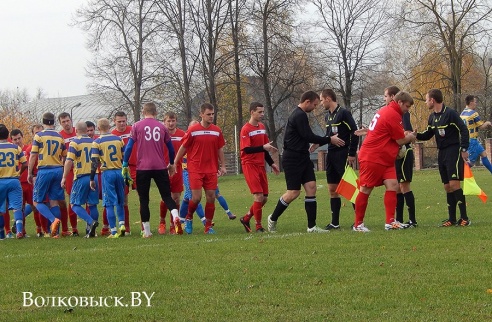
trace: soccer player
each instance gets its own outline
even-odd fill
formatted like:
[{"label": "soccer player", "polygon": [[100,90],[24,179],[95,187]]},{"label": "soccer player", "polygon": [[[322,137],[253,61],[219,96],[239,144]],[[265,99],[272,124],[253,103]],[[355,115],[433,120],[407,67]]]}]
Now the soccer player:
[{"label": "soccer player", "polygon": [[[149,196],[151,180],[153,179],[156,184],[160,194],[161,198],[171,212],[175,225],[176,232],[179,234],[183,233],[176,204],[171,195],[169,176],[172,176],[175,172],[175,154],[171,138],[168,131],[164,125],[156,119],[157,111],[157,106],[153,103],[145,103],[142,110],[144,119],[137,122],[132,126],[131,135],[125,149],[122,174],[125,178],[129,175],[128,166],[128,162],[135,142],[137,145],[137,171],[136,178],[138,182],[137,192],[139,197],[141,221],[144,229],[142,237],[147,238],[152,236],[150,229],[150,221]],[[167,146],[170,163],[167,163],[164,157],[164,146]]]},{"label": "soccer player", "polygon": [[[103,207],[105,207],[110,228],[110,234],[107,238],[115,238],[124,237],[126,232],[124,218],[124,180],[121,174],[124,144],[120,137],[109,133],[110,128],[109,119],[103,118],[98,120],[97,125],[101,135],[93,141],[91,152],[91,159],[90,186],[93,191],[97,191],[96,172],[99,166],[102,172]],[[118,229],[116,225],[116,217],[117,215],[118,219]],[[116,206],[116,216],[115,211]]]},{"label": "soccer player", "polygon": [[477,99],[474,95],[469,95],[465,97],[466,108],[463,111],[460,116],[464,123],[468,127],[469,135],[469,150],[468,148],[469,159],[468,163],[470,167],[474,165],[479,156],[481,157],[481,162],[492,174],[492,165],[487,157],[485,149],[483,148],[478,139],[478,133],[479,129],[482,129],[492,125],[491,121],[483,121],[475,110],[477,105]]},{"label": "soccer player", "polygon": [[264,232],[265,230],[262,225],[262,207],[266,204],[268,197],[268,182],[265,167],[265,161],[271,166],[274,173],[278,175],[279,171],[277,163],[276,165],[268,152],[278,152],[277,148],[271,145],[265,127],[262,122],[264,115],[264,105],[258,102],[252,102],[250,105],[250,119],[242,128],[240,134],[240,140],[241,162],[244,176],[250,190],[253,195],[254,201],[248,213],[239,220],[249,234],[252,230],[250,224],[251,217],[255,217],[255,228],[256,232]]},{"label": "soccer player", "polygon": [[318,136],[313,133],[310,127],[307,114],[313,111],[320,104],[320,97],[315,91],[308,91],[302,94],[300,102],[290,115],[285,128],[282,165],[285,172],[285,178],[287,187],[287,191],[280,197],[273,212],[268,218],[268,228],[269,232],[276,232],[278,219],[292,202],[300,195],[301,186],[303,186],[305,191],[305,207],[308,224],[307,233],[324,233],[329,231],[316,226],[317,209],[316,194],[316,180],[313,163],[311,162],[309,148],[310,143],[315,143],[321,145],[330,143],[341,146],[346,143],[336,135],[329,137]]},{"label": "soccer player", "polygon": [[[407,228],[413,228],[417,227],[417,222],[415,216],[415,199],[410,185],[413,177],[413,173],[414,155],[412,147],[410,144],[405,144],[406,151],[403,157],[396,160],[395,163],[397,178],[399,185],[397,192],[396,221],[403,223],[403,218],[404,206],[406,202],[409,215],[409,221],[404,224]],[[398,87],[394,86],[390,86],[385,89],[384,94],[384,99],[387,106],[392,101],[393,101],[396,94],[400,91]],[[402,117],[402,122],[404,131],[414,132],[410,120],[410,112],[405,112]]]},{"label": "soccer player", "polygon": [[214,234],[215,232],[212,227],[215,209],[215,191],[217,187],[218,176],[227,174],[223,149],[225,142],[221,129],[217,126],[213,124],[214,113],[214,106],[208,103],[205,103],[200,106],[200,112],[201,122],[195,124],[189,127],[183,139],[183,143],[176,155],[175,163],[187,154],[187,166],[192,194],[187,213],[185,223],[185,229],[188,233],[192,233],[192,224],[193,214],[197,208],[202,196],[202,187],[205,191],[206,198],[205,215],[206,220],[204,234]]},{"label": "soccer player", "polygon": [[[0,230],[0,239],[5,239],[4,222],[3,214],[8,212],[6,204],[8,198],[9,206],[13,209],[16,228],[16,238],[20,239],[24,237],[23,219],[22,207],[23,203],[22,198],[22,189],[19,177],[19,173],[24,171],[27,166],[27,161],[21,148],[15,144],[8,142],[9,135],[9,131],[7,127],[2,125],[0,128]],[[20,171],[18,168],[19,162],[21,165]]]},{"label": "soccer player", "polygon": [[386,213],[385,229],[390,230],[408,228],[403,224],[395,220],[394,216],[397,202],[396,197],[396,192],[398,188],[398,181],[396,175],[395,162],[400,145],[406,144],[415,140],[415,135],[410,132],[405,134],[402,125],[402,115],[407,112],[413,104],[413,98],[406,92],[400,91],[388,105],[380,109],[374,116],[369,126],[367,136],[364,141],[359,152],[359,161],[360,165],[359,178],[360,186],[359,193],[355,202],[355,222],[353,227],[353,231],[366,232],[370,231],[363,223],[368,202],[369,197],[374,187],[384,185],[386,189],[384,197],[385,215]]},{"label": "soccer player", "polygon": [[[338,104],[335,92],[331,89],[324,89],[320,96],[322,105],[327,112],[325,116],[326,132],[326,136],[331,136],[336,135],[346,143],[342,146],[338,146],[334,144],[328,144],[328,152],[326,160],[326,175],[330,197],[331,216],[332,214],[331,222],[324,228],[328,230],[340,229],[339,220],[341,205],[341,200],[340,195],[335,192],[345,171],[345,167],[348,163],[352,168],[355,164],[359,138],[354,133],[357,128],[356,124],[350,112]],[[311,153],[319,146],[315,144],[310,147]]]},{"label": "soccer player", "polygon": [[[84,122],[78,122],[76,125],[76,131],[77,137],[70,142],[69,148],[64,167],[63,177],[61,183],[61,187],[65,188],[68,175],[73,166],[74,180],[70,197],[70,204],[74,212],[90,226],[90,228],[86,238],[95,237],[95,230],[98,225],[98,212],[97,205],[99,201],[98,194],[98,185],[96,181],[96,189],[92,190],[90,186],[91,160],[91,153],[93,141],[87,134],[87,124]],[[90,216],[87,212],[81,205],[89,204]]]},{"label": "soccer player", "polygon": [[[65,199],[60,202],[61,219],[62,231],[62,236],[79,236],[77,225],[77,216],[70,206],[70,204],[67,209],[67,206]],[[63,112],[58,115],[58,120],[62,128],[62,129],[59,133],[63,138],[65,143],[65,147],[68,152],[70,142],[76,137],[76,132],[72,122],[71,116],[68,112]],[[65,190],[68,195],[70,199],[72,189],[74,175],[72,169],[67,176]],[[69,218],[72,229],[71,234],[68,230],[68,225],[67,220]]]},{"label": "soccer player", "polygon": [[[125,200],[124,204],[125,224],[126,233],[127,235],[131,234],[130,228],[128,200],[128,196],[130,188],[134,190],[137,189],[136,171],[137,163],[137,146],[134,145],[134,149],[128,161],[130,173],[131,180],[132,182],[131,187],[127,186],[125,188]],[[114,121],[116,126],[111,133],[114,135],[118,136],[122,139],[125,146],[126,147],[131,134],[132,126],[128,125],[127,121],[127,117],[126,113],[122,111],[115,112]],[[103,226],[102,232],[103,236],[106,233]],[[108,223],[103,222],[104,226]],[[103,214],[103,220],[104,218],[104,212]]]},{"label": "soccer player", "polygon": [[[60,134],[55,131],[55,116],[48,112],[43,114],[42,119],[44,130],[35,134],[33,140],[28,170],[28,182],[33,185],[33,173],[36,162],[38,171],[33,190],[33,204],[41,214],[51,222],[51,237],[58,238],[58,231],[61,215],[59,203],[65,200],[64,190],[60,189],[60,184],[63,174],[63,163],[67,153],[64,140]],[[43,203],[47,195],[48,196],[50,208]]]},{"label": "soccer player", "polygon": [[[464,180],[464,161],[468,160],[469,132],[467,127],[462,120],[456,110],[444,105],[442,92],[438,89],[430,89],[426,95],[426,104],[430,111],[434,111],[430,115],[428,121],[428,125],[425,131],[417,133],[417,140],[429,140],[434,136],[438,150],[438,165],[442,183],[446,192],[448,211],[448,219],[444,220],[441,225],[442,227],[459,226],[468,226],[471,222],[467,215],[466,200],[459,182]],[[460,216],[459,222],[456,220],[456,206],[459,206]]]},{"label": "soccer player", "polygon": [[94,140],[95,139],[99,136],[95,135],[96,126],[93,122],[89,121],[86,121],[87,131],[87,136],[92,139]]},{"label": "soccer player", "polygon": [[[174,151],[178,151],[181,145],[182,139],[185,134],[185,132],[177,127],[177,115],[173,112],[167,112],[164,116],[164,125],[169,132]],[[170,177],[170,183],[171,195],[177,206],[179,206],[181,194],[183,191],[183,173],[181,160],[177,160],[179,162],[175,164],[176,172],[173,176]],[[160,204],[160,222],[158,230],[158,234],[166,234],[166,223],[165,219],[167,211],[168,210],[165,202],[161,199]],[[176,232],[175,225],[171,217],[170,224],[170,233],[173,234]],[[171,162],[168,159],[169,152],[165,149],[164,156],[167,165]]]}]

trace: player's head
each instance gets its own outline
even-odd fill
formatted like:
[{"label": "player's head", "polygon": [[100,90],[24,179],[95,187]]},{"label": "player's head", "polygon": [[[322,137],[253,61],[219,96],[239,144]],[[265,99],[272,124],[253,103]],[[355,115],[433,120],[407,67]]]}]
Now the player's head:
[{"label": "player's head", "polygon": [[33,135],[43,130],[43,125],[41,124],[33,124],[31,128],[31,132]]},{"label": "player's head", "polygon": [[86,121],[87,130],[86,134],[91,138],[93,138],[95,133],[95,125],[94,123],[90,121]]},{"label": "player's head", "polygon": [[336,94],[333,89],[325,89],[321,91],[320,99],[321,103],[325,109],[326,110],[331,109],[329,108],[333,106],[336,107],[337,105],[337,99]]},{"label": "player's head", "polygon": [[70,114],[66,112],[63,112],[58,115],[58,120],[64,131],[69,132],[73,131],[72,130],[73,125],[72,120]]},{"label": "player's head", "polygon": [[177,123],[177,117],[176,113],[172,111],[169,111],[165,113],[164,118],[164,124],[168,130],[172,131],[176,129]]},{"label": "player's head", "polygon": [[87,133],[87,126],[86,122],[82,121],[80,121],[76,123],[75,130],[76,130],[76,134],[80,136],[81,135],[86,135]]},{"label": "player's head", "polygon": [[7,127],[3,125],[4,126],[0,126],[0,140],[7,140],[9,136],[9,131]]},{"label": "player's head", "polygon": [[203,103],[200,107],[200,116],[202,120],[202,125],[209,125],[213,123],[214,114],[215,114],[213,105],[209,103]]},{"label": "player's head", "polygon": [[125,112],[121,111],[117,111],[114,116],[114,122],[116,126],[116,128],[119,132],[123,132],[126,130],[127,124],[127,116]]},{"label": "player's head", "polygon": [[47,112],[43,114],[42,119],[42,124],[44,125],[53,126],[55,122],[55,117],[53,113]]},{"label": "player's head", "polygon": [[200,123],[196,120],[191,120],[188,126],[189,127],[190,127],[198,123]]},{"label": "player's head", "polygon": [[414,101],[411,95],[407,92],[403,91],[399,91],[394,97],[393,99],[400,107],[403,113],[404,113],[408,112],[410,108],[414,103]]},{"label": "player's head", "polygon": [[394,100],[394,96],[401,90],[396,86],[390,86],[384,89],[384,99],[386,104],[388,104],[392,101]]},{"label": "player's head", "polygon": [[10,133],[10,137],[13,143],[21,147],[23,146],[23,134],[21,130],[19,129],[13,129]]},{"label": "player's head", "polygon": [[465,98],[465,102],[467,107],[473,109],[477,108],[476,107],[477,100],[476,96],[471,95],[467,95]]},{"label": "player's head", "polygon": [[249,108],[251,117],[254,121],[259,122],[264,118],[264,107],[262,103],[258,102],[251,102]]},{"label": "player's head", "polygon": [[319,95],[316,92],[312,91],[307,91],[302,94],[300,101],[299,107],[308,113],[312,111],[319,105],[320,99]]},{"label": "player's head", "polygon": [[101,133],[106,133],[108,132],[110,128],[110,124],[108,119],[106,118],[102,118],[98,120],[97,123],[98,128]]},{"label": "player's head", "polygon": [[426,105],[427,105],[429,109],[433,109],[436,104],[439,105],[443,103],[443,96],[442,92],[438,89],[432,89],[428,91],[426,95]]},{"label": "player's head", "polygon": [[143,105],[142,112],[144,116],[154,116],[154,118],[157,114],[157,108],[156,104],[152,102],[148,102]]}]

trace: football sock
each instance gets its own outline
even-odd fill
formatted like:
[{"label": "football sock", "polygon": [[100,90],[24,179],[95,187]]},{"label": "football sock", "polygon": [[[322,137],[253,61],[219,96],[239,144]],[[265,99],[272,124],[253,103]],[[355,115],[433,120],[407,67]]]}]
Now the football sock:
[{"label": "football sock", "polygon": [[53,222],[55,219],[56,218],[50,210],[47,205],[46,205],[42,203],[38,203],[36,206],[37,210],[41,213],[40,214],[51,222]]},{"label": "football sock", "polygon": [[10,212],[8,211],[6,211],[4,215],[1,217],[4,217],[4,224],[1,226],[5,228],[6,233],[7,233],[11,232],[10,223]]},{"label": "football sock", "polygon": [[463,191],[461,188],[456,190],[453,193],[457,203],[460,213],[460,218],[466,220],[468,220],[467,213],[465,196],[463,195]]},{"label": "football sock", "polygon": [[32,208],[30,204],[26,204],[24,208],[24,215],[27,217],[30,213],[31,215],[32,209]]},{"label": "football sock", "polygon": [[397,200],[396,209],[396,220],[401,223],[402,221],[403,223],[403,214],[404,208],[405,198],[403,193],[397,193],[396,196]]},{"label": "football sock", "polygon": [[82,219],[88,223],[89,225],[92,224],[93,220],[91,216],[88,214],[86,210],[79,205],[73,205],[71,209]]},{"label": "football sock", "polygon": [[359,191],[359,192],[356,198],[355,205],[355,220],[354,225],[355,227],[363,223],[367,206],[368,204],[369,195]]},{"label": "football sock", "polygon": [[103,228],[107,228],[109,227],[109,223],[107,217],[107,210],[105,206],[103,209],[103,215],[102,213],[103,221]]},{"label": "football sock", "polygon": [[206,216],[205,217],[205,212],[202,205],[201,204],[200,202],[197,206],[196,211],[197,216],[203,221]]},{"label": "football sock", "polygon": [[228,205],[224,197],[222,195],[218,197],[217,198],[217,199],[220,205],[225,211],[227,214],[231,214],[231,213],[229,209]]},{"label": "football sock", "polygon": [[150,223],[148,222],[143,222],[142,224],[145,235],[147,236],[151,235],[150,227]]},{"label": "football sock", "polygon": [[181,203],[181,205],[179,211],[179,215],[181,220],[183,221],[186,216],[188,211],[189,201],[188,199],[183,199]]},{"label": "football sock", "polygon": [[341,205],[341,198],[337,197],[339,198],[332,198],[330,199],[331,213],[332,215],[331,224],[337,226],[339,225],[339,221]]},{"label": "football sock", "polygon": [[97,205],[89,205],[89,209],[91,218],[95,221],[98,221],[99,214],[98,210]]},{"label": "football sock", "polygon": [[207,223],[211,223],[213,221],[215,209],[215,203],[209,203],[207,202],[205,206],[205,215],[206,221]]},{"label": "football sock", "polygon": [[24,231],[23,227],[23,215],[22,210],[15,210],[13,214],[14,214],[15,223],[17,232],[22,232]]},{"label": "football sock", "polygon": [[68,205],[68,210],[69,218],[72,229],[72,231],[77,231],[77,215],[73,210],[71,207],[71,205]]},{"label": "football sock", "polygon": [[122,205],[117,205],[116,208],[116,213],[119,222],[123,222],[123,226],[125,223],[125,215],[124,206]]},{"label": "football sock", "polygon": [[128,205],[124,205],[123,207],[124,211],[124,223],[126,230],[126,232],[129,232],[130,230],[129,213],[129,209]]},{"label": "football sock", "polygon": [[110,206],[111,207],[106,207],[107,217],[108,222],[111,229],[112,234],[114,228],[116,231],[116,218],[114,210],[114,207]]},{"label": "football sock", "polygon": [[193,214],[197,209],[198,205],[200,205],[200,203],[196,204],[192,201],[194,200],[189,200],[188,210],[187,212],[186,219],[191,220],[192,220],[193,216]]},{"label": "football sock", "polygon": [[316,224],[317,206],[316,196],[306,196],[304,201],[305,203],[305,209],[307,216],[308,224],[308,228],[312,228],[317,225]]},{"label": "football sock", "polygon": [[456,206],[457,202],[456,200],[453,192],[445,194],[447,198],[448,212],[449,220],[454,223],[456,222]]},{"label": "football sock", "polygon": [[176,219],[174,218],[179,218],[179,214],[178,209],[175,209],[171,210],[171,216],[170,221],[172,222]]},{"label": "football sock", "polygon": [[416,223],[415,210],[415,200],[414,196],[413,191],[406,192],[408,193],[403,194],[408,211],[409,215],[409,221]]},{"label": "football sock", "polygon": [[253,204],[252,209],[253,207],[253,215],[255,219],[257,229],[263,226],[261,224],[262,218],[262,208],[263,204],[260,202],[256,202],[256,200]]},{"label": "football sock", "polygon": [[160,222],[165,222],[166,215],[167,211],[167,207],[164,201],[161,200],[160,203]]},{"label": "football sock", "polygon": [[285,202],[281,196],[270,218],[273,221],[277,221],[278,219],[283,213],[287,208],[289,205],[289,203]]},{"label": "football sock", "polygon": [[394,216],[396,208],[397,201],[396,196],[396,191],[386,191],[384,197],[384,201],[386,217],[386,223],[388,224],[394,221]]},{"label": "football sock", "polygon": [[0,239],[5,239],[6,235],[5,234],[4,226],[5,222],[4,221],[4,216],[0,216]]},{"label": "football sock", "polygon": [[61,225],[62,231],[68,231],[68,210],[65,203],[60,206],[61,215],[60,219],[61,221]]},{"label": "football sock", "polygon": [[492,165],[488,158],[489,157],[482,157],[481,160],[482,165],[484,165],[489,171],[490,172],[492,173]]}]

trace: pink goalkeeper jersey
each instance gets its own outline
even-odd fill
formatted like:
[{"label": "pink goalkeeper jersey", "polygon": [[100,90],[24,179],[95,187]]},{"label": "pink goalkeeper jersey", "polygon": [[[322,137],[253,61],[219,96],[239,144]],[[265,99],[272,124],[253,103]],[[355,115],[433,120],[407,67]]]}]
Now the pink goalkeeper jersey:
[{"label": "pink goalkeeper jersey", "polygon": [[137,170],[159,170],[166,169],[168,165],[164,157],[165,146],[167,142],[172,141],[168,131],[162,123],[153,118],[147,118],[137,122],[132,126],[131,137],[137,144]]}]

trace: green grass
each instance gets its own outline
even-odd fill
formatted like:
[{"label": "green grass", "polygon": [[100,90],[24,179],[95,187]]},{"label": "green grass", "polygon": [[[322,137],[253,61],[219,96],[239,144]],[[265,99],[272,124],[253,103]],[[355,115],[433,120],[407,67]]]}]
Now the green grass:
[{"label": "green grass", "polygon": [[[352,232],[353,212],[350,204],[343,205],[341,219],[342,230],[326,234],[307,234],[303,200],[295,200],[278,221],[278,234],[246,234],[238,219],[230,222],[218,204],[215,217],[217,236],[204,235],[196,220],[194,234],[189,236],[157,236],[158,198],[153,188],[151,225],[155,237],[143,241],[138,235],[138,204],[135,191],[130,196],[133,235],[115,240],[100,238],[88,240],[82,238],[6,240],[0,243],[3,270],[0,297],[0,321],[98,321],[109,320],[132,321],[366,321],[483,321],[492,319],[492,283],[489,272],[492,260],[490,234],[492,221],[489,203],[483,205],[476,196],[467,197],[468,212],[473,224],[468,227],[437,228],[440,221],[446,218],[445,195],[436,170],[415,172],[412,187],[416,196],[418,228],[401,231],[384,231],[383,188],[375,189],[370,198],[365,223],[373,232],[366,234]],[[75,307],[72,313],[64,313],[65,307],[22,307],[22,292],[32,292],[34,296],[54,297],[62,296],[124,297],[123,303],[130,303],[131,292],[155,293],[150,307]],[[250,207],[252,200],[242,176],[229,176],[220,179],[220,188],[234,213],[241,215]],[[318,172],[318,225],[323,226],[329,222],[329,202],[324,173]],[[264,209],[264,222],[286,187],[282,176],[270,176],[270,201]],[[483,190],[492,194],[492,177],[486,170],[474,169],[475,178]],[[32,219],[28,219],[28,231],[33,236]]]}]

